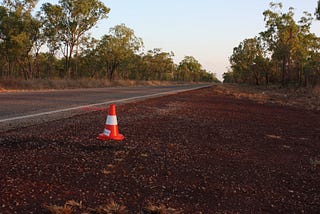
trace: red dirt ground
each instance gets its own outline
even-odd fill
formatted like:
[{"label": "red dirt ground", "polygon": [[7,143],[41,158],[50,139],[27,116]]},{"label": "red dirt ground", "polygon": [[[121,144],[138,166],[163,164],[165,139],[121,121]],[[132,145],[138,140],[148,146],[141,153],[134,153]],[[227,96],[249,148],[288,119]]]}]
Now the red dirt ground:
[{"label": "red dirt ground", "polygon": [[216,86],[199,90],[116,106],[120,132],[126,136],[123,142],[103,142],[96,140],[97,135],[102,132],[107,112],[103,111],[92,112],[66,119],[19,129],[0,134],[0,213],[50,213],[44,205],[62,205],[69,200],[81,201],[87,207],[96,208],[113,200],[125,206],[129,213],[148,213],[142,209],[149,203],[173,208],[182,213],[320,213],[320,111],[291,107],[287,107],[269,103],[259,103],[243,98],[239,99],[216,91]]}]

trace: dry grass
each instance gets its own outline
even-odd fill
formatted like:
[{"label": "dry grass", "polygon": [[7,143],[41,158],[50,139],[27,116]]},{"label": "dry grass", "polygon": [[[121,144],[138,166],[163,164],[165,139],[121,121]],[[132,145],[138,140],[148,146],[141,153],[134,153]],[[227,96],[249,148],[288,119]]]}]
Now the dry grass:
[{"label": "dry grass", "polygon": [[272,86],[266,87],[265,86],[257,87],[239,85],[227,84],[223,84],[216,86],[216,92],[219,94],[223,94],[232,96],[238,99],[249,99],[263,104],[266,103],[274,103],[286,106],[292,106],[300,108],[308,109],[313,110],[320,110],[320,85],[313,88],[297,88],[299,89],[291,88],[280,88],[276,86]]},{"label": "dry grass", "polygon": [[86,207],[82,205],[82,202],[77,202],[73,200],[69,201],[67,201],[64,206],[50,205],[44,205],[45,210],[46,209],[53,214],[78,214],[76,213],[87,214],[125,214],[128,212],[125,206],[122,205],[115,202],[115,201],[111,200],[108,204],[99,206],[100,207],[94,208]]},{"label": "dry grass", "polygon": [[124,214],[128,212],[125,206],[119,204],[112,200],[113,201],[110,201],[108,205],[98,207],[95,211],[99,214]]},{"label": "dry grass", "polygon": [[158,206],[154,205],[150,203],[149,204],[147,207],[143,208],[142,213],[143,214],[181,214],[182,212],[183,211],[179,211],[175,209],[166,207],[165,205],[161,204]]},{"label": "dry grass", "polygon": [[103,79],[80,79],[76,80],[58,79],[47,79],[49,80],[43,79],[28,80],[20,79],[8,79],[6,80],[0,80],[0,91],[8,91],[31,90],[40,90],[61,89],[84,88],[99,88],[104,87],[127,86],[137,86],[141,85],[148,86],[165,85],[180,84],[176,82],[162,81],[146,81],[124,80],[119,80],[110,82],[110,81]]},{"label": "dry grass", "polygon": [[49,205],[44,205],[45,208],[49,211],[54,214],[70,214],[75,213],[82,209],[83,209],[82,202],[80,201],[79,203],[73,200],[69,201],[68,201],[63,205],[65,206]]},{"label": "dry grass", "polygon": [[[99,206],[96,208],[85,207],[82,203],[81,200],[79,203],[73,200],[69,201],[68,201],[63,205],[65,206],[49,205],[44,205],[45,210],[46,209],[53,214],[74,214],[78,213],[85,214],[127,214],[128,212],[127,207],[118,203],[113,200],[109,201],[109,203],[108,204]],[[159,206],[149,202],[148,205],[141,210],[140,214],[182,214],[182,212],[183,211],[164,206],[166,205],[160,204]]]},{"label": "dry grass", "polygon": [[310,162],[311,168],[313,171],[317,171],[315,170],[319,167],[317,166],[320,166],[320,158],[318,157],[316,157],[312,158],[312,156],[309,160]]}]

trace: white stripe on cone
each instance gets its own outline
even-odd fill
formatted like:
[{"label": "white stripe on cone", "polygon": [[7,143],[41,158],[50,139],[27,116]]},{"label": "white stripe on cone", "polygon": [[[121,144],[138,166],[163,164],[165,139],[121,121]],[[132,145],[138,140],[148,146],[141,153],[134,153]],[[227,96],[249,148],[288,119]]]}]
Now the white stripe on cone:
[{"label": "white stripe on cone", "polygon": [[118,124],[117,121],[117,116],[113,115],[115,116],[109,115],[107,116],[106,125],[117,125]]}]

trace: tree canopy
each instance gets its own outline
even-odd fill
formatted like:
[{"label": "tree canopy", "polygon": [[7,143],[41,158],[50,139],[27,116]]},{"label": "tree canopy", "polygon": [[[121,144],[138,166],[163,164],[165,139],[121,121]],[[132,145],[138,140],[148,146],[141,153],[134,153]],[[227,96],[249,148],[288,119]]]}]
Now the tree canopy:
[{"label": "tree canopy", "polygon": [[66,64],[65,68],[67,73],[67,77],[70,78],[72,74],[75,76],[77,75],[77,69],[74,74],[72,72],[71,61],[73,56],[78,54],[78,47],[83,42],[82,38],[91,28],[95,26],[100,19],[107,18],[110,9],[106,7],[103,3],[97,0],[84,1],[80,0],[59,0],[59,5],[53,5],[50,3],[45,3],[41,8],[41,12],[39,16],[42,21],[44,27],[43,31],[44,31],[50,45],[54,49],[60,48],[66,60]]},{"label": "tree canopy", "polygon": [[101,63],[105,68],[106,72],[106,76],[107,76],[109,80],[113,80],[114,72],[118,69],[121,64],[126,62],[143,47],[142,39],[136,37],[133,30],[127,27],[123,24],[114,27],[110,29],[110,33],[102,38],[97,48],[99,58],[101,59]]}]

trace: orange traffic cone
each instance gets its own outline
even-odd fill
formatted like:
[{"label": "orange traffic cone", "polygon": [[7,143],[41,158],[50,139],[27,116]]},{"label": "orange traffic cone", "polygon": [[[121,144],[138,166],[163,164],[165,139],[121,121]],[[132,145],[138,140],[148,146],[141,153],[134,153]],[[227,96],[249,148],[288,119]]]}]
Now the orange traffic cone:
[{"label": "orange traffic cone", "polygon": [[116,110],[116,106],[113,104],[111,104],[109,108],[109,112],[107,118],[104,129],[104,132],[98,135],[97,139],[102,140],[123,140],[124,138],[125,137],[121,134],[119,134],[117,121]]}]

